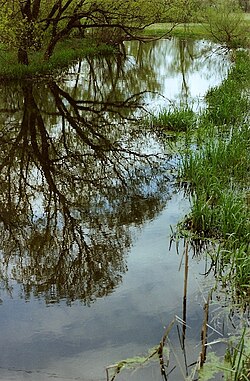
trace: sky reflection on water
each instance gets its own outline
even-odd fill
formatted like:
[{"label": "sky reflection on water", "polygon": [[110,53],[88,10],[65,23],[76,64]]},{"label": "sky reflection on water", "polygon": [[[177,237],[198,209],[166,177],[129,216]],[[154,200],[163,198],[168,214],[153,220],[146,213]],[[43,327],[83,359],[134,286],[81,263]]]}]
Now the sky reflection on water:
[{"label": "sky reflection on water", "polygon": [[[169,251],[170,225],[174,226],[188,210],[188,202],[179,194],[173,194],[173,188],[170,162],[173,157],[134,120],[147,109],[151,111],[173,103],[187,102],[195,107],[203,102],[203,97],[208,88],[217,85],[225,77],[229,64],[225,56],[211,53],[217,47],[203,41],[162,40],[151,44],[140,45],[136,42],[127,44],[127,58],[90,59],[73,66],[62,80],[16,85],[3,91],[1,122],[2,126],[1,141],[2,194],[1,203],[1,288],[0,323],[1,329],[0,354],[0,380],[11,380],[104,380],[106,366],[122,359],[143,353],[159,342],[166,326],[174,316],[182,314],[183,272],[178,270],[180,259],[174,247]],[[197,285],[198,273],[203,271],[204,264],[193,260],[190,264],[190,277],[188,293],[188,323],[191,329],[188,335],[188,346],[193,349],[200,333],[196,330],[202,315],[202,298]],[[128,376],[131,381],[161,380],[158,365]],[[128,378],[126,374],[117,376],[118,381]],[[144,156],[157,152],[160,156]],[[149,140],[153,148],[149,149]]]}]

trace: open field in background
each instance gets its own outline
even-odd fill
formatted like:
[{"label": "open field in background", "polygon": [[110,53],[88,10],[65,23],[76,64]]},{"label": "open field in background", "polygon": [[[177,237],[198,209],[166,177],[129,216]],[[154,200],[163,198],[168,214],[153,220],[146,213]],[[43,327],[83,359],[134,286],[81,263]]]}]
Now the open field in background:
[{"label": "open field in background", "polygon": [[150,26],[146,28],[144,33],[147,35],[156,36],[161,36],[169,32],[169,36],[183,37],[202,38],[209,37],[209,34],[207,28],[205,28],[204,24],[198,23],[181,24],[176,26],[173,30],[171,30],[173,26],[171,23],[158,23]]},{"label": "open field in background", "polygon": [[[173,24],[169,23],[157,23],[150,26],[145,29],[145,34],[151,36],[160,36],[165,34],[169,32],[169,36],[183,37],[198,38],[211,38],[209,31],[208,25],[204,23],[196,23],[180,24],[175,26],[172,31]],[[249,35],[250,33],[250,13],[245,13],[244,16],[245,21],[249,27]]]}]

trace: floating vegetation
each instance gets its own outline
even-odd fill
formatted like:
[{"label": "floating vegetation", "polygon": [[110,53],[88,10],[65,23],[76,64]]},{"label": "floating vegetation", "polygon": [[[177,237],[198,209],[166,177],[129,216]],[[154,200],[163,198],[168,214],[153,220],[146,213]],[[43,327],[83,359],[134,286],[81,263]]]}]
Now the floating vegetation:
[{"label": "floating vegetation", "polygon": [[228,381],[248,381],[250,378],[250,332],[249,327],[247,330],[245,327],[242,333],[239,337],[231,337],[227,343],[227,347],[226,351],[225,356],[219,356],[214,352],[210,352],[207,357],[207,360],[203,367],[199,373],[199,381],[207,381],[215,379],[215,376],[220,374],[222,378]]},{"label": "floating vegetation", "polygon": [[[106,368],[107,381],[114,381],[117,375],[124,369],[136,369],[152,361],[159,361],[160,366],[161,374],[166,381],[167,379],[166,369],[169,361],[169,353],[170,353],[169,349],[166,345],[166,341],[169,334],[176,320],[177,319],[173,319],[166,329],[162,338],[159,344],[149,350],[147,355],[137,356],[119,361],[118,363],[111,365]],[[109,374],[112,372],[112,375]]]},{"label": "floating vegetation", "polygon": [[155,132],[162,133],[167,133],[171,131],[176,132],[186,132],[194,127],[196,123],[196,116],[193,110],[187,106],[182,106],[180,107],[174,106],[168,109],[162,109],[158,114],[154,114],[150,117],[149,117],[148,121],[154,130]]}]

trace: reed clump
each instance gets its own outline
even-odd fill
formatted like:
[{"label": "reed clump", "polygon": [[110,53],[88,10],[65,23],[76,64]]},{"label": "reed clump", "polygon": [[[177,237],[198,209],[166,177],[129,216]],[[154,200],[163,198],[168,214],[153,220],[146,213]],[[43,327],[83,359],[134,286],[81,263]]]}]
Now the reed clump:
[{"label": "reed clump", "polygon": [[240,299],[248,304],[250,300],[250,204],[249,200],[250,168],[250,157],[249,153],[250,143],[249,111],[250,59],[248,53],[244,52],[237,52],[235,58],[235,64],[227,78],[221,85],[209,91],[206,97],[207,109],[200,115],[197,127],[197,141],[188,146],[181,158],[179,172],[179,179],[188,191],[191,197],[192,210],[183,225],[189,228],[195,236],[205,240],[211,239],[216,240],[216,250],[211,255],[215,273],[224,285],[228,285],[234,298]]},{"label": "reed clump", "polygon": [[249,107],[249,97],[246,95],[249,90],[250,77],[249,62],[249,58],[245,51],[238,51],[234,57],[235,63],[227,78],[223,81],[221,85],[211,89],[206,95],[207,108],[202,117],[203,124],[213,123],[212,124],[217,126],[226,125],[238,125],[243,122],[248,113]]},{"label": "reed clump", "polygon": [[196,123],[196,116],[194,112],[191,108],[187,106],[182,106],[178,107],[174,106],[168,109],[164,109],[160,110],[158,114],[153,114],[148,118],[148,122],[151,126],[154,131],[159,133],[178,132],[186,132],[192,129]]}]

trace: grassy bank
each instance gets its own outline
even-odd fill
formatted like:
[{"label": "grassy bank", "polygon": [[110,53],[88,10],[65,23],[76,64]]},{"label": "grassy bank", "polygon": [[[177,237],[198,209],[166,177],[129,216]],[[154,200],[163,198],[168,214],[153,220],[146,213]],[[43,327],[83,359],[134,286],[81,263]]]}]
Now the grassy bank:
[{"label": "grassy bank", "polygon": [[250,157],[249,153],[250,143],[249,112],[250,64],[250,58],[248,53],[237,52],[235,64],[225,81],[218,87],[208,92],[206,99],[208,108],[199,116],[197,131],[193,135],[198,139],[183,153],[178,176],[188,189],[192,198],[192,210],[186,222],[195,236],[203,240],[212,239],[216,241],[216,250],[211,254],[216,277],[228,287],[234,301],[249,304],[250,300],[250,191]]},{"label": "grassy bank", "polygon": [[[155,37],[159,37],[165,35],[170,37],[175,36],[173,37],[187,38],[204,39],[208,39],[215,40],[214,36],[211,33],[209,25],[205,23],[195,22],[197,23],[177,24],[173,29],[173,24],[169,23],[157,23],[150,26],[145,29],[145,35]],[[243,17],[243,21],[247,29],[246,33],[249,34],[250,26],[250,14],[244,12]],[[236,38],[235,37],[232,33],[232,37]],[[223,31],[223,25],[222,28]]]},{"label": "grassy bank", "polygon": [[[250,299],[250,149],[250,56],[248,51],[237,51],[234,56],[234,64],[227,77],[219,86],[212,89],[206,94],[206,108],[196,118],[196,122],[188,109],[162,110],[160,114],[151,119],[151,127],[160,131],[159,135],[163,137],[174,131],[179,134],[181,130],[181,139],[185,138],[185,148],[181,150],[178,171],[179,187],[184,188],[191,201],[191,211],[177,227],[177,237],[184,237],[194,245],[198,242],[201,248],[210,248],[202,252],[209,260],[216,283],[225,293],[227,301],[232,311],[241,311],[242,316],[249,309]],[[204,381],[212,380],[217,373],[229,381],[249,380],[250,368],[250,332],[248,328],[238,332],[230,340],[220,339],[226,346],[225,356],[220,356],[212,352],[208,354],[207,361],[199,374],[198,379]],[[241,323],[244,327],[244,316]],[[181,149],[179,143],[177,149]]]},{"label": "grassy bank", "polygon": [[207,28],[201,23],[195,23],[181,24],[177,25],[172,29],[173,25],[169,23],[158,23],[150,26],[146,28],[144,34],[148,36],[157,37],[158,37],[162,36],[166,34],[170,36],[178,37],[183,38],[192,38],[203,39],[207,38],[208,39],[212,37],[209,33]]},{"label": "grassy bank", "polygon": [[[52,56],[48,62],[43,61],[43,51],[36,52],[31,50],[29,53],[29,59],[30,63],[28,66],[19,64],[17,60],[17,53],[14,49],[7,48],[2,44],[0,44],[0,80],[13,79],[20,79],[31,76],[43,76],[58,70],[58,71],[69,66],[73,61],[86,56],[114,52],[114,48],[105,44],[99,44],[94,41],[87,38],[68,38],[63,41],[58,43]],[[214,39],[211,34],[208,25],[204,23],[197,23],[177,24],[173,29],[173,24],[169,23],[156,23],[146,28],[143,33],[143,37],[154,37],[158,38],[162,36],[199,39]],[[247,26],[246,33],[246,41],[249,41],[250,21],[250,14],[244,14],[245,22]],[[233,34],[232,38],[236,38]],[[239,42],[237,37],[236,42]]]},{"label": "grassy bank", "polygon": [[43,59],[43,51],[35,52],[31,52],[29,57],[31,62],[28,66],[19,64],[17,61],[17,53],[10,50],[5,49],[3,45],[0,48],[0,80],[22,79],[27,77],[42,76],[58,72],[67,67],[76,60],[88,56],[109,54],[115,51],[111,46],[103,44],[96,44],[93,40],[74,38],[70,38],[58,43],[54,52],[50,60],[46,63]]},{"label": "grassy bank", "polygon": [[161,110],[159,114],[150,118],[151,127],[163,138],[171,132],[181,133],[186,142],[182,150],[178,175],[180,183],[190,195],[192,208],[189,216],[180,225],[180,232],[191,239],[197,239],[201,242],[214,242],[216,249],[208,252],[212,260],[212,267],[217,280],[227,287],[233,300],[240,303],[249,305],[250,299],[250,154],[250,129],[249,125],[250,115],[249,111],[250,107],[250,54],[246,51],[237,51],[234,56],[235,62],[227,77],[219,86],[209,90],[206,96],[206,108],[199,115],[195,115],[193,111],[187,107],[174,108],[166,110]]}]

